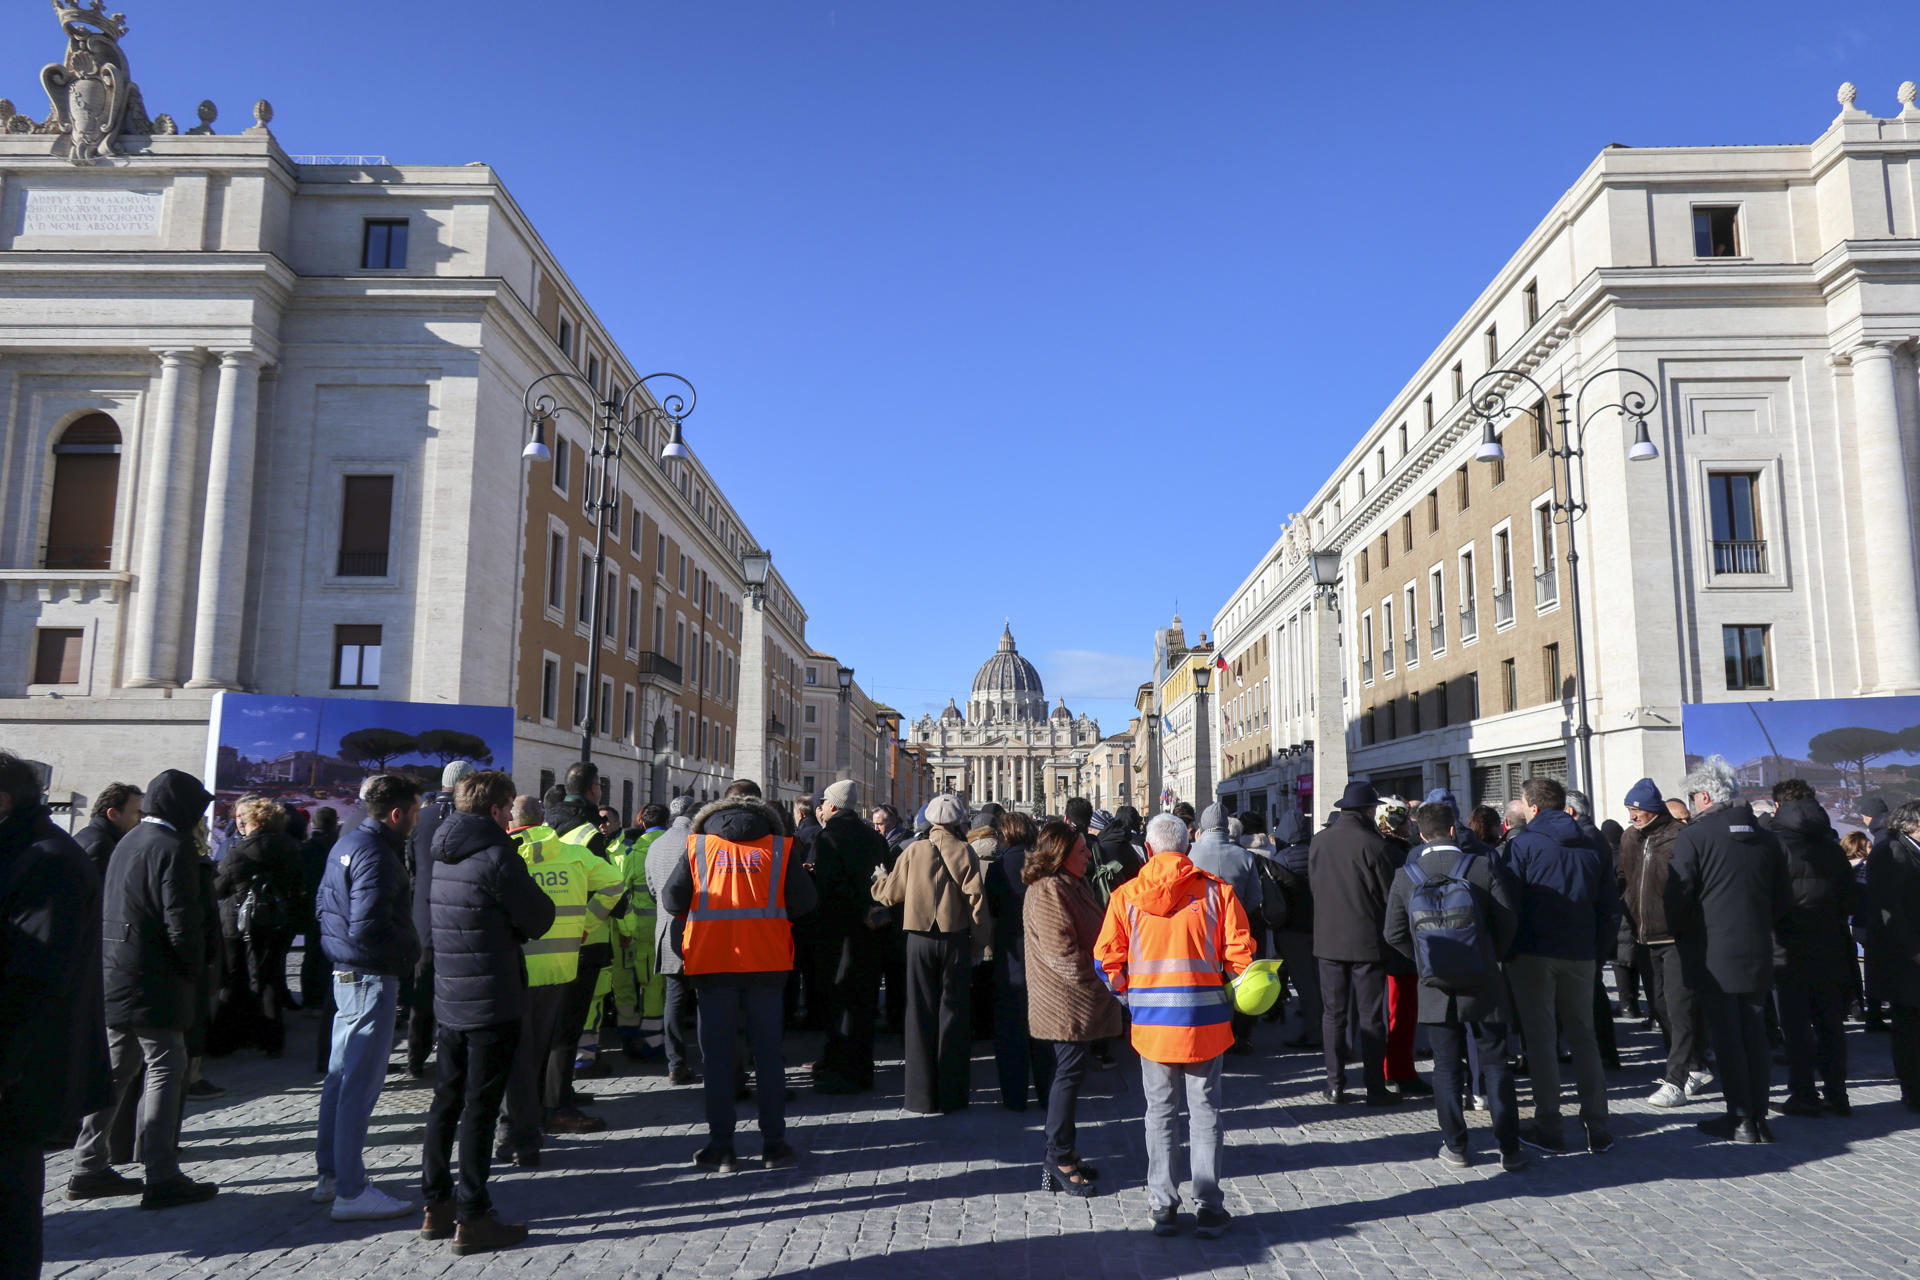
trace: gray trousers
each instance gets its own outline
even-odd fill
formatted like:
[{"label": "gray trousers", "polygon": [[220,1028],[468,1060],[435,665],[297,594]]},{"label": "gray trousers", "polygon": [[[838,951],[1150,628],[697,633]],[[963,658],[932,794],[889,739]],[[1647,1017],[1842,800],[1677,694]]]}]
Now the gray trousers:
[{"label": "gray trousers", "polygon": [[1609,1116],[1606,1087],[1594,1022],[1593,993],[1597,961],[1561,959],[1527,954],[1515,956],[1508,966],[1508,976],[1523,1033],[1537,1130],[1549,1139],[1562,1136],[1557,1030],[1568,1042],[1577,1083],[1581,1117],[1585,1125],[1603,1129]]},{"label": "gray trousers", "polygon": [[[111,1137],[124,1111],[138,1107],[138,1149],[149,1188],[179,1177],[178,1140],[188,1074],[188,1058],[184,1031],[137,1027],[111,1027],[107,1030],[113,1088],[110,1103],[85,1119],[76,1148],[76,1171],[93,1174],[111,1169]],[[135,1089],[144,1068],[144,1084]]]},{"label": "gray trousers", "polygon": [[1193,1197],[1199,1208],[1223,1209],[1218,1170],[1221,1143],[1219,1117],[1223,1057],[1218,1056],[1202,1063],[1164,1064],[1141,1058],[1143,1086],[1146,1102],[1145,1130],[1149,1162],[1147,1186],[1150,1209],[1177,1208],[1180,1202],[1173,1161],[1176,1142],[1180,1087],[1184,1081]]}]

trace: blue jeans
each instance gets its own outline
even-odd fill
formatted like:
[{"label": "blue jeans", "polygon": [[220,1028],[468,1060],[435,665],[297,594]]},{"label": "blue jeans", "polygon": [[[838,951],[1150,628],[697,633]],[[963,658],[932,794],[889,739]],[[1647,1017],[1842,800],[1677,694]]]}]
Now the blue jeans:
[{"label": "blue jeans", "polygon": [[342,1200],[359,1196],[367,1187],[363,1153],[369,1120],[384,1082],[393,1040],[399,985],[399,977],[335,972],[331,980],[336,1011],[332,1025],[331,1052],[320,1101],[316,1153],[318,1175],[335,1177],[337,1196]]}]

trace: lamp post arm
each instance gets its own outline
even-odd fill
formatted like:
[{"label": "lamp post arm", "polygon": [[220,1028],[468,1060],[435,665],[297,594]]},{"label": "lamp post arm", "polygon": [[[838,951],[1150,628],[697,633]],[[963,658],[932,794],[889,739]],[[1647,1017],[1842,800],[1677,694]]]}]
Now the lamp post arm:
[{"label": "lamp post arm", "polygon": [[1524,411],[1520,406],[1513,404],[1510,395],[1499,384],[1509,379],[1518,379],[1533,387],[1540,397],[1543,404],[1549,399],[1548,394],[1537,380],[1523,370],[1506,368],[1488,370],[1475,380],[1468,397],[1469,410],[1475,417],[1488,424],[1506,420]]}]

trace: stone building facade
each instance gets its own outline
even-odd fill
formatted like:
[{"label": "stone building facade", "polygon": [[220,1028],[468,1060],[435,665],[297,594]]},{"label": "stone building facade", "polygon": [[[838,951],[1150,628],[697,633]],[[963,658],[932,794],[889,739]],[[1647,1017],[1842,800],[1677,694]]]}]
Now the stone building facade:
[{"label": "stone building facade", "polygon": [[912,744],[925,748],[936,790],[960,793],[973,805],[989,801],[1033,814],[1062,812],[1066,800],[1077,793],[1078,773],[1102,738],[1097,722],[1084,714],[1075,717],[1062,702],[1049,713],[1041,676],[1018,651],[1009,623],[994,654],[979,668],[964,713],[952,701],[939,716],[924,716],[911,726]]},{"label": "stone building facade", "polygon": [[[1530,772],[1570,776],[1609,808],[1643,774],[1671,786],[1684,770],[1681,723],[1687,703],[1910,694],[1920,690],[1920,570],[1913,507],[1920,480],[1920,108],[1908,83],[1891,118],[1868,115],[1844,85],[1841,115],[1810,145],[1609,148],[1598,156],[1383,410],[1215,617],[1216,635],[1231,664],[1267,648],[1277,765],[1222,782],[1278,801],[1314,767],[1315,695],[1332,689],[1351,772],[1408,795],[1446,784],[1465,802],[1499,804]],[[1584,514],[1571,525],[1555,519],[1551,455],[1540,412],[1560,395],[1584,430]],[[1594,778],[1579,779],[1570,549],[1577,550]],[[1313,552],[1338,556],[1339,643],[1318,636]],[[1650,389],[1647,454],[1618,406]],[[1477,404],[1492,411],[1499,450],[1489,450]]]}]

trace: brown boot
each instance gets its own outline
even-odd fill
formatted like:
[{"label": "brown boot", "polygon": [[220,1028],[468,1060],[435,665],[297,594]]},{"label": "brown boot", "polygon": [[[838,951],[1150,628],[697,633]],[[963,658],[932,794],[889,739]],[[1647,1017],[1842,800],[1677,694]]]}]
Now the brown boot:
[{"label": "brown boot", "polygon": [[451,1250],[457,1257],[513,1247],[527,1239],[528,1231],[526,1225],[503,1223],[493,1212],[481,1217],[459,1223]]},{"label": "brown boot", "polygon": [[455,1202],[451,1199],[426,1201],[423,1222],[420,1234],[423,1240],[441,1240],[455,1235]]},{"label": "brown boot", "polygon": [[547,1132],[562,1134],[583,1134],[603,1131],[607,1126],[603,1118],[589,1115],[571,1106],[563,1106],[549,1113],[545,1125]]}]

